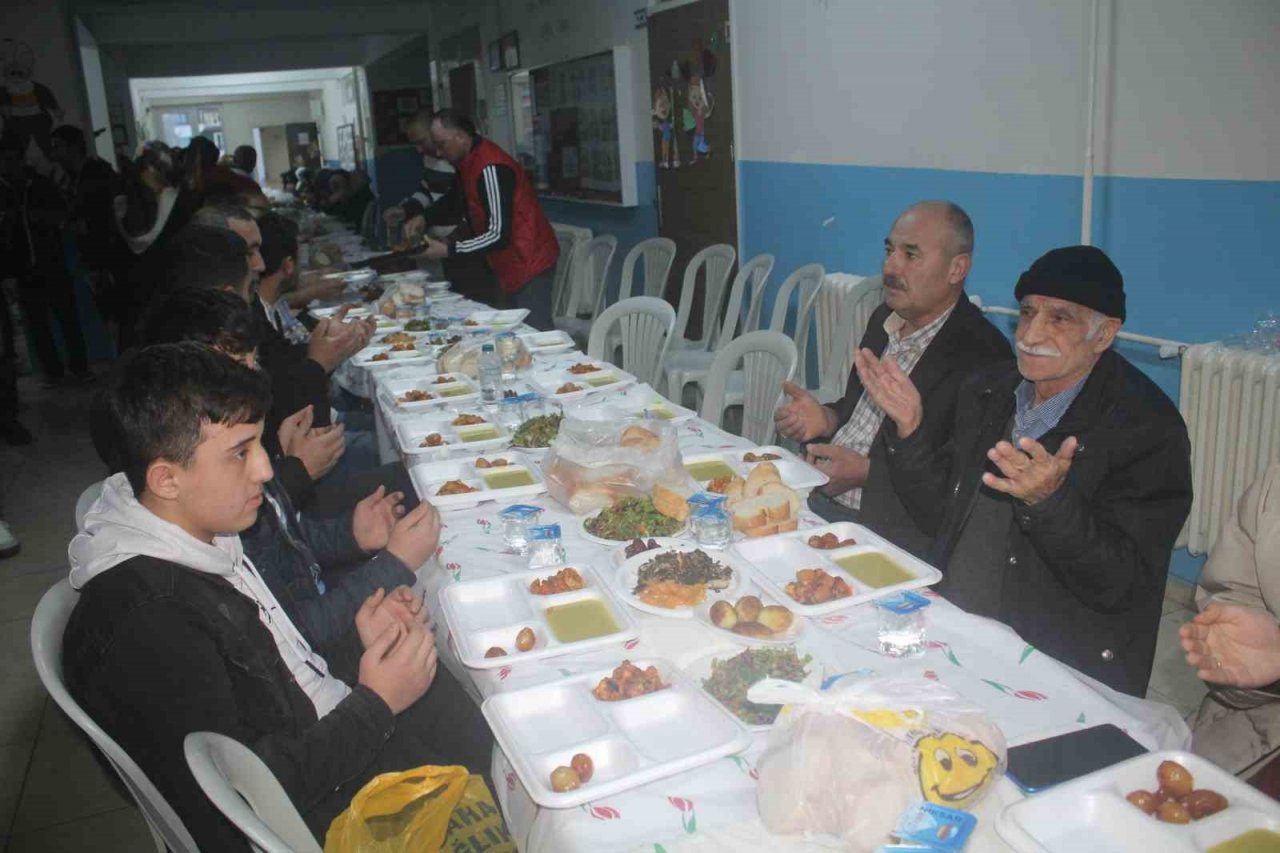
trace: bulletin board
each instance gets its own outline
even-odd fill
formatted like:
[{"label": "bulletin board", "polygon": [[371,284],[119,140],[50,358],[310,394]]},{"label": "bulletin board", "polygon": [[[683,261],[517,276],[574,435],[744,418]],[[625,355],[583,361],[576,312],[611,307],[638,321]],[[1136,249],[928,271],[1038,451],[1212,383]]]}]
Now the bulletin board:
[{"label": "bulletin board", "polygon": [[373,93],[373,111],[376,137],[378,146],[408,145],[409,141],[406,132],[406,125],[419,109],[432,109],[431,93],[429,88],[379,91]]},{"label": "bulletin board", "polygon": [[536,186],[540,194],[552,197],[629,206],[636,204],[634,111],[628,50],[624,47],[537,68],[530,70]]}]

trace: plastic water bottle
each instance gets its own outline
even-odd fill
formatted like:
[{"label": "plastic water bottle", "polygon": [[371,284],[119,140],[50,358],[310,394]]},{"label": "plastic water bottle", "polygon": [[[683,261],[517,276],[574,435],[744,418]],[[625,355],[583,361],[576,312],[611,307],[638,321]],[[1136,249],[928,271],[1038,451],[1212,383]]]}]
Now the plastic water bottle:
[{"label": "plastic water bottle", "polygon": [[924,654],[926,633],[926,609],[931,603],[928,598],[913,592],[905,592],[891,598],[877,600],[875,604],[879,615],[878,636],[881,652],[889,657],[916,657]]},{"label": "plastic water bottle", "polygon": [[478,372],[482,403],[487,404],[496,404],[502,393],[502,362],[492,343],[487,343],[482,345],[478,363]]}]

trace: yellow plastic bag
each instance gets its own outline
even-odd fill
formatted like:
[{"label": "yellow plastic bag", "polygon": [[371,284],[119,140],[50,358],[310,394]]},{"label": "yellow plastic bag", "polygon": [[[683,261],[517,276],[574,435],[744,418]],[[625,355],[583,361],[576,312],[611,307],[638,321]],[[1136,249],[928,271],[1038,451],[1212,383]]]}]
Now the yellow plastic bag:
[{"label": "yellow plastic bag", "polygon": [[[355,795],[349,807],[332,822],[327,832],[324,853],[415,853],[439,850],[444,842],[452,814],[468,788],[469,771],[463,766],[424,766],[412,770],[376,776]],[[481,790],[488,791],[480,779]]]},{"label": "yellow plastic bag", "polygon": [[447,835],[442,850],[451,853],[516,853],[517,848],[512,841],[503,819],[483,778],[472,774],[461,799],[455,808],[450,819]]}]

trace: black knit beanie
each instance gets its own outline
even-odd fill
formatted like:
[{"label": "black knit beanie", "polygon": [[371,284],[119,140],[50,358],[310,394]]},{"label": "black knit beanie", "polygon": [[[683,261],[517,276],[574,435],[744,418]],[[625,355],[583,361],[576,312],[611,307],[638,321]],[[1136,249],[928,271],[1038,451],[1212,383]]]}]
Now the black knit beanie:
[{"label": "black knit beanie", "polygon": [[1020,302],[1026,295],[1041,295],[1065,300],[1091,308],[1106,316],[1125,321],[1126,313],[1122,274],[1103,251],[1091,246],[1070,246],[1051,250],[1039,258],[1021,275],[1015,288],[1015,298]]}]

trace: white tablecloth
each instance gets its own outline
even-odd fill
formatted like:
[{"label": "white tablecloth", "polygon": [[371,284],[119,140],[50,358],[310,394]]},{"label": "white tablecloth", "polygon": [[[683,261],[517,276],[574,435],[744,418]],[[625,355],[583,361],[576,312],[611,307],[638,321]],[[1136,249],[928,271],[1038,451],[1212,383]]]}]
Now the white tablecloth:
[{"label": "white tablecloth", "polygon": [[[928,649],[922,658],[907,660],[884,657],[876,649],[876,617],[869,604],[812,621],[804,640],[827,676],[850,672],[915,674],[942,682],[989,711],[1012,744],[1101,723],[1113,723],[1152,749],[1186,748],[1191,737],[1186,726],[1173,708],[1121,695],[1073,671],[1032,648],[1001,623],[967,614],[936,596],[928,612]],[[570,810],[542,809],[532,802],[500,750],[495,750],[493,769],[496,793],[514,839],[527,851],[700,850],[768,851],[826,849],[816,841],[768,835],[756,815],[756,761],[767,736],[762,734],[746,753]],[[438,609],[438,591],[446,585],[525,569],[525,560],[505,550],[498,513],[505,504],[488,503],[472,509],[446,512],[439,552],[418,574],[432,607],[443,660],[477,698],[617,662],[623,657],[664,657],[679,666],[718,649],[735,650],[700,623],[639,613],[640,639],[596,654],[483,671],[464,669],[451,649]],[[544,508],[544,522],[560,522],[569,561],[610,571],[609,549],[582,537],[577,518],[545,496],[529,502]],[[1010,781],[1004,780],[977,811],[979,827],[967,850],[1008,850],[994,831],[995,816],[1004,805],[1021,797]],[[687,453],[748,445],[743,440],[696,419],[678,426],[681,448]],[[397,413],[381,405],[378,420],[385,459],[397,455],[388,430]],[[352,392],[368,395],[370,388],[359,370],[342,370],[339,381]],[[541,359],[538,365],[567,364],[583,357],[578,352]],[[806,512],[801,527],[819,526],[821,520]],[[635,387],[614,394],[638,393]]]}]

